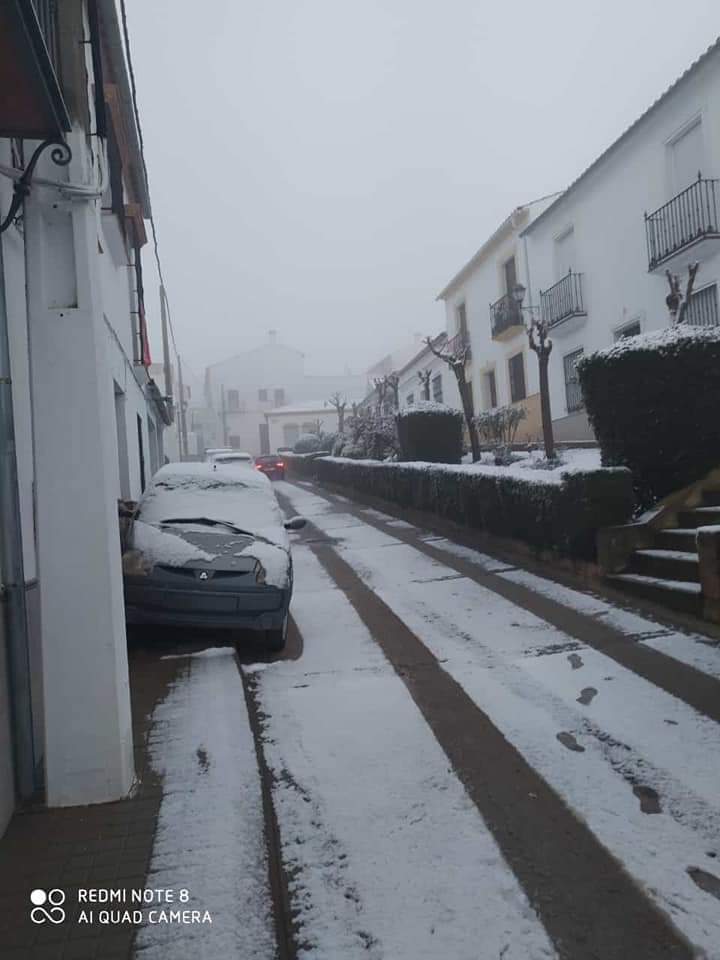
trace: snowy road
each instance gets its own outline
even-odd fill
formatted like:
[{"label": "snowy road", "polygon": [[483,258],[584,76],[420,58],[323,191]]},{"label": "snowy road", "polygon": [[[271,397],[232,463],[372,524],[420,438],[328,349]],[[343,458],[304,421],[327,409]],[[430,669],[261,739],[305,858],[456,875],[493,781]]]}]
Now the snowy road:
[{"label": "snowy road", "polygon": [[[222,813],[223,818],[250,818],[235,861],[253,892],[254,917],[239,925],[229,956],[420,960],[491,960],[720,958],[720,649],[705,637],[678,632],[596,597],[558,584],[308,485],[276,484],[282,506],[311,522],[294,543],[295,589],[292,611],[298,634],[287,659],[243,666],[267,793],[272,796],[269,857],[256,845],[260,777],[248,787],[248,726],[215,762],[239,766],[227,779],[245,799]],[[273,899],[279,944],[276,948],[266,939]],[[257,879],[276,858],[275,888]],[[209,731],[220,722],[217,704],[204,721]],[[198,684],[222,661],[216,657],[204,664]],[[196,804],[216,801],[197,787]],[[247,722],[239,676],[235,695]],[[257,930],[252,954],[247,945],[250,930]],[[164,723],[173,718],[173,703],[165,706]],[[172,836],[172,815],[162,836]]]}]

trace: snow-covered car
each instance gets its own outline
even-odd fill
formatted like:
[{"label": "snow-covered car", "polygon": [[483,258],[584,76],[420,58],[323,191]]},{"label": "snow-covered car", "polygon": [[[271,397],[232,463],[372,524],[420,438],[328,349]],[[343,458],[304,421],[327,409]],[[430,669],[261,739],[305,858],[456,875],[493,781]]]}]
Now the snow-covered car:
[{"label": "snow-covered car", "polygon": [[269,480],[256,470],[220,469],[208,463],[171,463],[159,469],[140,501],[127,534],[123,560],[126,618],[129,624],[155,624],[264,631],[268,647],[277,651],[285,646],[293,576],[288,530],[302,529],[305,519],[296,516],[285,523]]},{"label": "snow-covered car", "polygon": [[205,462],[211,462],[216,455],[226,453],[231,453],[233,449],[229,448],[209,448],[205,450],[205,457],[204,455]]}]

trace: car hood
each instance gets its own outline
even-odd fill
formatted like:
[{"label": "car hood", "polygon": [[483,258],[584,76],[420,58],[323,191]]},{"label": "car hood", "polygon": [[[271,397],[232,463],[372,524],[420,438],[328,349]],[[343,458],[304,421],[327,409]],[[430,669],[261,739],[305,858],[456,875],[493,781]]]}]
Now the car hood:
[{"label": "car hood", "polygon": [[[198,529],[192,525],[165,525],[135,520],[129,536],[126,557],[133,553],[136,564],[142,562],[148,565],[200,568],[242,573],[257,570],[259,564],[265,571],[265,583],[283,588],[287,584],[290,560],[288,550],[283,547],[246,534],[238,534],[231,531]],[[133,565],[126,562],[126,569]]]}]

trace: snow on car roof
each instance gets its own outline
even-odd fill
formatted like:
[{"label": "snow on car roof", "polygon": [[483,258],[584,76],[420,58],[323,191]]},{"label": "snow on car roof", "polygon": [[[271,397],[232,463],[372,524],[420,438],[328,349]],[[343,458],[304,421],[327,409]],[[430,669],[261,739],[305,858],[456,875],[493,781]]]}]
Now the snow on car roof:
[{"label": "snow on car roof", "polygon": [[256,537],[287,549],[289,544],[288,535],[284,528],[284,519],[270,483],[261,472],[252,470],[230,470],[216,469],[212,463],[168,463],[156,473],[140,502],[138,516],[144,522],[157,524],[167,520],[203,518],[224,522],[251,533]]}]

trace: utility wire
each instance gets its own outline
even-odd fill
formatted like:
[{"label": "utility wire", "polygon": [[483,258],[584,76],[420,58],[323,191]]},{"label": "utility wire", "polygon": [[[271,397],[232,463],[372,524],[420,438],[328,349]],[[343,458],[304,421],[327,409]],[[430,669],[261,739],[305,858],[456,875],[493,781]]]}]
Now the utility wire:
[{"label": "utility wire", "polygon": [[152,203],[150,199],[150,192],[148,172],[145,158],[144,143],[138,105],[136,84],[131,52],[125,0],[120,0],[120,6],[126,56],[130,81],[134,115],[140,143],[140,149],[145,185],[148,197],[151,228],[153,240],[154,255],[161,287],[161,294],[164,298],[167,311],[168,323],[176,359],[179,355],[172,320],[169,301],[163,275],[159,251],[157,232],[152,209]]}]

